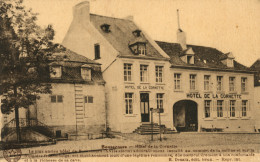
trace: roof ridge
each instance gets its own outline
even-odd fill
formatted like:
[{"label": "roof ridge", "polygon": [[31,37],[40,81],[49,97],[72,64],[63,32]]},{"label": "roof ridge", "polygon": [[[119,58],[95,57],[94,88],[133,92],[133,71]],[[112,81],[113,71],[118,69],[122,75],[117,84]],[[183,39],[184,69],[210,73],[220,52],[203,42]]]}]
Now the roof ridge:
[{"label": "roof ridge", "polygon": [[107,18],[116,19],[128,21],[132,22],[133,21],[128,19],[122,18],[114,17],[101,15],[90,13],[90,15],[102,17]]}]

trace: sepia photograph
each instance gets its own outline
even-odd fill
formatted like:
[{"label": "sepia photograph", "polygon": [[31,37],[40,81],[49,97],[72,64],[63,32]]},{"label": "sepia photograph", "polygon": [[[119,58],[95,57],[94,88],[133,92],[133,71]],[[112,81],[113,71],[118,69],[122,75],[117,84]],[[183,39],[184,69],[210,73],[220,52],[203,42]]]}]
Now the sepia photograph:
[{"label": "sepia photograph", "polygon": [[72,162],[95,161],[156,161],[191,162],[226,161],[231,162],[260,161],[260,0],[139,0],[0,0],[0,135],[0,161],[15,162]]}]

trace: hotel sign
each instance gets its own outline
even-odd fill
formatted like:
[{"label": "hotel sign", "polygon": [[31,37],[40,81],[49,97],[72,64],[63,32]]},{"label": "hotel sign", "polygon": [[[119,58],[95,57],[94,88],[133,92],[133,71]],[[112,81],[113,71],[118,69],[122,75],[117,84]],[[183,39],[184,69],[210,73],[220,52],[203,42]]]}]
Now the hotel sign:
[{"label": "hotel sign", "polygon": [[131,85],[127,85],[126,84],[125,89],[130,89],[145,90],[164,90],[164,86],[157,86],[143,85],[137,85],[139,86]]},{"label": "hotel sign", "polygon": [[211,94],[207,93],[203,94],[197,93],[188,93],[186,94],[187,98],[207,98],[205,99],[209,98],[207,99],[211,98],[222,99],[228,98],[226,99],[241,99],[241,96],[243,95],[239,94]]}]

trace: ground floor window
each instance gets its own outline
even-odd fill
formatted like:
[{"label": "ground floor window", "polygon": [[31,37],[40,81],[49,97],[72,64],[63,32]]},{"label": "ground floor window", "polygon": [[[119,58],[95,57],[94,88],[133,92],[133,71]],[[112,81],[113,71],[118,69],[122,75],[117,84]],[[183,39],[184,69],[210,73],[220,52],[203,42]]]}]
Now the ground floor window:
[{"label": "ground floor window", "polygon": [[236,110],[235,105],[236,101],[235,100],[231,100],[229,103],[230,117],[235,117],[236,113],[235,115],[236,111],[235,108]]},{"label": "ground floor window", "polygon": [[159,94],[156,94],[157,106],[158,107],[156,108],[163,109],[163,98],[164,94],[160,93],[158,93]]},{"label": "ground floor window", "polygon": [[210,115],[211,101],[209,100],[205,100],[204,102],[205,114],[205,118],[209,118],[210,116]]},{"label": "ground floor window", "polygon": [[133,93],[125,93],[125,113],[128,114],[133,114]]},{"label": "ground floor window", "polygon": [[63,101],[63,96],[61,95],[51,95],[51,103],[62,103]]},{"label": "ground floor window", "polygon": [[242,100],[242,117],[246,117],[247,116],[248,106],[248,101],[246,100]]},{"label": "ground floor window", "polygon": [[223,117],[223,100],[217,100],[217,117]]}]

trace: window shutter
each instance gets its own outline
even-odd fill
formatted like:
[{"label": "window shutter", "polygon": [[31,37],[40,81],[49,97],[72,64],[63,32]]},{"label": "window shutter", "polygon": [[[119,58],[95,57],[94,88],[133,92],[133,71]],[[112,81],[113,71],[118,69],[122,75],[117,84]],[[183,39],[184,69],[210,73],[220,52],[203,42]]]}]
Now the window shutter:
[{"label": "window shutter", "polygon": [[224,100],[223,105],[223,117],[230,117],[230,109],[229,105],[230,103],[229,102],[231,101],[227,100]]},{"label": "window shutter", "polygon": [[242,117],[242,101],[241,100],[237,100],[236,103],[236,109],[234,110],[236,110],[235,114],[236,112],[236,117],[239,117],[237,118]]},{"label": "window shutter", "polygon": [[247,109],[247,117],[251,117],[251,100],[246,101],[248,102]]},{"label": "window shutter", "polygon": [[213,106],[212,111],[213,109],[212,113],[212,117],[215,118],[217,117],[217,100],[214,100],[212,101],[213,105],[212,103]]}]

